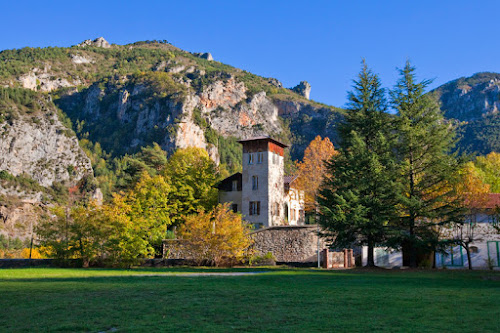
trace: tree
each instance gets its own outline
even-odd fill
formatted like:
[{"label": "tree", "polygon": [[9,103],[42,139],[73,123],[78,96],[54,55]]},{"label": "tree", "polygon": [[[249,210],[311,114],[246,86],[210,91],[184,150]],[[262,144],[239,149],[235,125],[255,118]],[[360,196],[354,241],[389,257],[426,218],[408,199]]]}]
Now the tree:
[{"label": "tree", "polygon": [[59,206],[51,209],[52,216],[44,216],[36,228],[36,232],[40,240],[40,245],[51,249],[53,257],[63,260],[74,258],[81,258],[83,267],[88,267],[91,261],[95,260],[102,255],[103,250],[107,237],[104,226],[106,221],[103,220],[100,207],[91,201],[87,206],[80,204],[67,208]]},{"label": "tree", "polygon": [[384,90],[377,75],[372,72],[363,60],[362,70],[354,84],[354,91],[349,93],[349,103],[344,122],[339,127],[341,138],[340,153],[333,156],[327,164],[326,177],[318,200],[321,208],[320,224],[324,227],[324,234],[335,247],[349,247],[353,245],[368,245],[368,266],[374,266],[374,246],[383,244],[386,239],[387,226],[395,214],[397,190],[395,162],[392,152],[391,120],[386,111],[387,107]]},{"label": "tree", "polygon": [[451,150],[454,145],[454,127],[445,121],[437,104],[424,94],[425,89],[432,81],[426,80],[416,83],[415,70],[408,61],[400,72],[400,78],[394,88],[390,93],[393,107],[397,112],[396,130],[399,140],[397,147],[398,156],[400,160],[401,174],[400,182],[404,189],[400,202],[400,221],[396,229],[395,242],[407,246],[409,250],[409,267],[417,267],[417,251],[430,251],[434,249],[438,240],[437,225],[442,226],[461,219],[462,211],[453,187],[453,177],[460,168],[460,164]]},{"label": "tree", "polygon": [[171,198],[174,194],[172,185],[170,183],[170,179],[159,175],[152,177],[145,171],[139,181],[132,190],[125,194],[123,200],[130,208],[128,215],[133,222],[140,225],[145,238],[149,244],[157,249],[156,253],[161,251],[162,240],[166,237],[167,228],[177,219],[179,219],[177,208],[178,203]]},{"label": "tree", "polygon": [[250,226],[242,220],[241,215],[233,212],[229,208],[229,204],[220,204],[212,210],[207,212],[201,210],[196,214],[191,215],[187,217],[184,224],[180,226],[178,235],[187,242],[189,250],[198,263],[208,262],[218,267],[224,260],[241,260],[245,254],[245,250],[251,245],[251,240],[249,236]]},{"label": "tree", "polygon": [[103,253],[108,261],[114,265],[125,266],[129,267],[137,262],[141,258],[146,258],[154,255],[154,249],[149,240],[150,231],[142,224],[143,220],[134,220],[133,207],[127,202],[126,197],[114,194],[110,204],[102,206],[102,211],[103,217],[106,222],[103,226],[105,234],[108,235],[105,245]]},{"label": "tree", "polygon": [[319,135],[309,144],[304,153],[304,157],[302,162],[297,163],[298,177],[296,181],[298,189],[304,191],[305,199],[305,210],[316,212],[317,210],[317,198],[320,186],[323,180],[324,175],[326,171],[326,166],[325,162],[331,159],[332,156],[338,153],[335,149],[329,138],[322,139]]},{"label": "tree", "polygon": [[[177,204],[178,217],[191,214],[197,212],[199,209],[210,210],[218,203],[217,192],[214,186],[218,177],[218,169],[205,150],[200,148],[190,147],[191,148],[178,149],[169,159],[163,173],[164,176],[170,178],[173,190],[171,198]],[[173,222],[179,222],[179,219]]]},{"label": "tree", "polygon": [[478,175],[485,183],[489,184],[493,193],[500,193],[500,153],[492,152],[485,156],[478,156],[474,164],[477,168]]},{"label": "tree", "polygon": [[472,162],[468,162],[460,172],[460,176],[456,191],[462,205],[466,208],[467,212],[462,219],[457,220],[449,226],[446,233],[450,239],[450,243],[462,246],[466,251],[468,262],[468,268],[472,270],[472,262],[470,252],[470,244],[474,242],[481,241],[482,239],[477,230],[478,226],[477,215],[486,207],[489,197],[490,189],[490,185],[483,182],[480,177],[477,169]]}]

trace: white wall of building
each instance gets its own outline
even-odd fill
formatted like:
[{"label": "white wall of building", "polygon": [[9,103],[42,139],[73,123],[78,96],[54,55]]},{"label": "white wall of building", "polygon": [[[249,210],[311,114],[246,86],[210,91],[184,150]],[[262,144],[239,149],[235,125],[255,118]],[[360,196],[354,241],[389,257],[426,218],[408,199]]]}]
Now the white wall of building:
[{"label": "white wall of building", "polygon": [[288,218],[288,225],[299,225],[304,224],[304,195],[303,191],[300,191],[292,187],[291,187],[286,195],[284,200],[286,204],[288,210],[287,214]]},{"label": "white wall of building", "polygon": [[[391,268],[394,267],[399,267],[403,266],[403,261],[402,252],[394,250],[389,248],[381,247],[376,247],[374,250],[374,257],[375,265],[379,267]],[[362,246],[362,264],[364,267],[367,263],[368,251],[368,246]]]}]

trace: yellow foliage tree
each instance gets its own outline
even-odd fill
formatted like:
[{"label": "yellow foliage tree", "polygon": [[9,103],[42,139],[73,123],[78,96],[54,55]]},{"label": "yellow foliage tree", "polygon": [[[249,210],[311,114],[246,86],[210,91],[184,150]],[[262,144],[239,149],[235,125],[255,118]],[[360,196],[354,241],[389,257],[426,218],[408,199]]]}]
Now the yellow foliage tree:
[{"label": "yellow foliage tree", "polygon": [[205,212],[201,210],[196,214],[186,217],[185,223],[181,225],[178,231],[178,235],[185,241],[192,257],[200,264],[207,263],[218,266],[225,260],[241,260],[244,256],[246,251],[251,244],[251,239],[249,233],[251,229],[249,225],[242,220],[241,215],[233,212],[229,208],[228,204],[220,204],[211,211]]},{"label": "yellow foliage tree", "polygon": [[492,152],[485,156],[479,156],[476,160],[474,164],[476,168],[477,174],[484,182],[490,185],[492,192],[496,193],[500,193],[500,153]]},{"label": "yellow foliage tree", "polygon": [[472,269],[472,264],[470,252],[470,243],[480,240],[476,231],[477,225],[476,216],[485,206],[489,199],[490,185],[484,182],[481,178],[479,171],[472,162],[468,162],[459,173],[459,182],[457,183],[456,192],[460,199],[460,201],[468,213],[461,219],[451,224],[447,231],[447,235],[452,243],[463,247],[466,251],[469,269]]},{"label": "yellow foliage tree", "polygon": [[305,198],[305,207],[306,211],[316,211],[316,199],[326,171],[325,161],[328,161],[333,156],[338,153],[335,149],[331,141],[327,138],[322,139],[321,136],[317,136],[309,145],[304,152],[304,157],[302,162],[297,163],[298,175],[296,182],[297,187],[304,192]]},{"label": "yellow foliage tree", "polygon": [[[31,259],[42,259],[44,258],[40,252],[37,248],[33,248],[32,250],[31,248]],[[24,248],[21,252],[21,257],[25,259],[30,259],[30,248]]]}]

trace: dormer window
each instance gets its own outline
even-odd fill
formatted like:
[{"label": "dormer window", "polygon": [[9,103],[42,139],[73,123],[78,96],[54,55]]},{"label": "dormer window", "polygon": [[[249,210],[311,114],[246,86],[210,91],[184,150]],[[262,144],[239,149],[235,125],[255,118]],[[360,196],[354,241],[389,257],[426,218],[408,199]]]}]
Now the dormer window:
[{"label": "dormer window", "polygon": [[249,153],[248,164],[252,164],[254,163],[253,158],[253,153]]}]

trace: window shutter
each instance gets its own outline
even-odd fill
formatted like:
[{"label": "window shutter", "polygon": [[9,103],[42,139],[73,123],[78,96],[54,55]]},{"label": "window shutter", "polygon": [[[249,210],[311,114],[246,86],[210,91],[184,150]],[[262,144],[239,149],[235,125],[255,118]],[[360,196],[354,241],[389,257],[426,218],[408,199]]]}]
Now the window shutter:
[{"label": "window shutter", "polygon": [[253,203],[254,202],[250,202],[249,205],[249,215],[254,215],[252,213]]},{"label": "window shutter", "polygon": [[257,204],[257,215],[260,215],[260,201],[258,201]]}]

